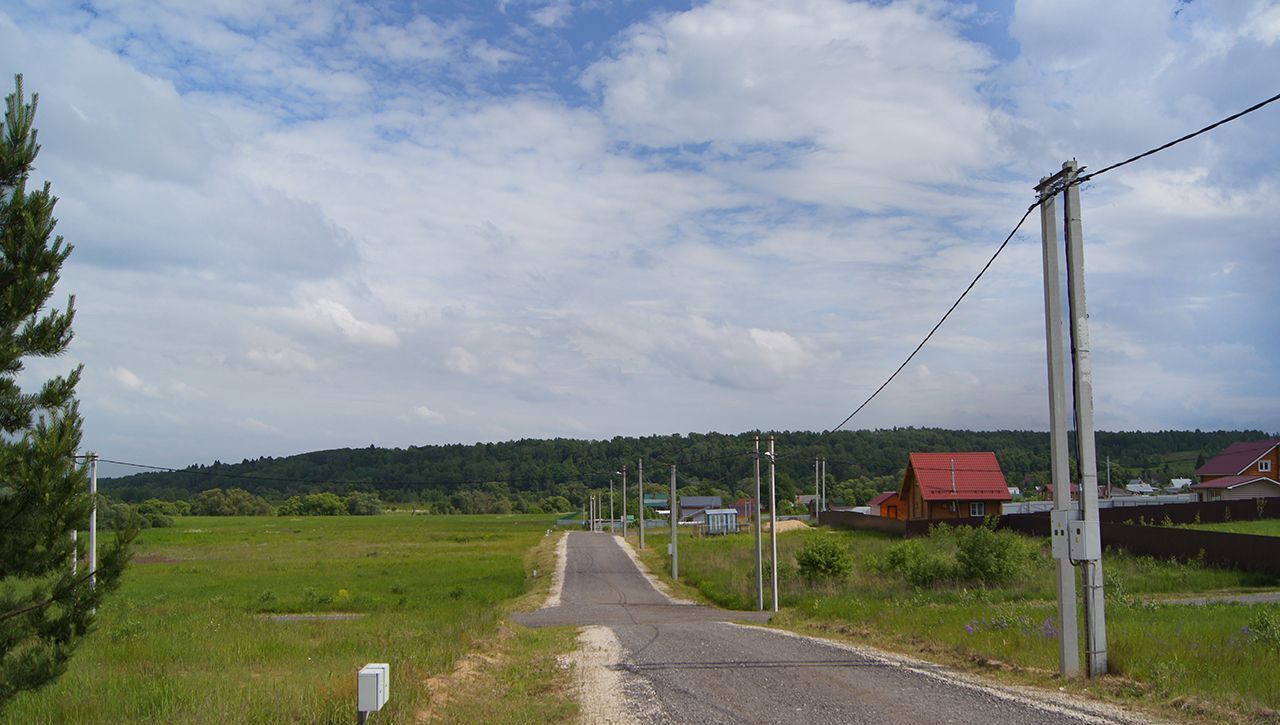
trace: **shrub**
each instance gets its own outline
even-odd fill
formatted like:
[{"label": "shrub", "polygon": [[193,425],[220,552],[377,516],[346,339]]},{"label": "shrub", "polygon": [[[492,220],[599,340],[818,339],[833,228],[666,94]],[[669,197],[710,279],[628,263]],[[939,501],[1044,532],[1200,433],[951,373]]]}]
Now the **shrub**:
[{"label": "shrub", "polygon": [[808,537],[800,551],[795,556],[800,574],[811,581],[822,580],[836,580],[845,578],[852,570],[852,558],[848,550],[834,536],[818,534]]},{"label": "shrub", "polygon": [[382,512],[382,503],[377,494],[365,492],[352,492],[346,497],[345,501],[347,513],[351,515],[380,515]]},{"label": "shrub", "polygon": [[960,528],[954,532],[956,543],[956,559],[959,577],[964,580],[981,584],[1004,584],[1013,581],[1024,571],[1029,558],[1027,545],[1016,535],[1010,532],[999,532],[994,530],[994,518],[988,524],[974,528]]},{"label": "shrub", "polygon": [[929,550],[924,540],[912,539],[893,545],[883,559],[873,562],[873,567],[881,571],[897,573],[916,587],[927,587],[951,579],[956,577],[955,565],[942,556]]}]

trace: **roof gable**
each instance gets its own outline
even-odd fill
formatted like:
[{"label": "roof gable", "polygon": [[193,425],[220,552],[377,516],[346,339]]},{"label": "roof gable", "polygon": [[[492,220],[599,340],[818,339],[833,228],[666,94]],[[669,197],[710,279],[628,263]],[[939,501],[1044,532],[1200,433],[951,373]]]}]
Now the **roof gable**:
[{"label": "roof gable", "polygon": [[1227,476],[1196,484],[1189,487],[1197,490],[1212,489],[1230,489],[1257,481],[1261,481],[1273,484],[1280,487],[1280,482],[1269,477],[1255,474],[1256,475],[1241,475]]},{"label": "roof gable", "polygon": [[870,500],[866,505],[869,506],[876,506],[880,505],[891,498],[898,495],[898,491],[887,491],[879,494]]},{"label": "roof gable", "polygon": [[1240,474],[1260,458],[1268,453],[1280,443],[1280,438],[1271,438],[1257,441],[1250,441],[1233,443],[1216,456],[1195,471],[1196,475],[1221,475],[1232,476]]},{"label": "roof gable", "polygon": [[924,500],[1012,500],[1011,495],[994,453],[990,452],[958,452],[954,453],[910,453],[907,476],[914,474]]}]

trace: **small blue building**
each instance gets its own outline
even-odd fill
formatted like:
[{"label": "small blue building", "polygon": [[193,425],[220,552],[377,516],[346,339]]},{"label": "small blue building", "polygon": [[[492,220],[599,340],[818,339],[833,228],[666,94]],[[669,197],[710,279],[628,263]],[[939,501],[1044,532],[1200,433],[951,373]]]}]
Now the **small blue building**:
[{"label": "small blue building", "polygon": [[739,532],[737,510],[732,508],[705,509],[700,515],[704,517],[704,533],[710,535],[726,534]]}]

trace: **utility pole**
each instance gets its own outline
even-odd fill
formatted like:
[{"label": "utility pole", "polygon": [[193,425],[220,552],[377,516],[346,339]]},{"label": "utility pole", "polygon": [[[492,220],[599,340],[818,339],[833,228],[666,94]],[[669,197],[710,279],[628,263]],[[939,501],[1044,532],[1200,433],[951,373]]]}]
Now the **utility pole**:
[{"label": "utility pole", "polygon": [[779,611],[778,596],[778,575],[777,528],[778,522],[776,488],[776,461],[774,447],[774,436],[769,437],[769,488],[771,500],[770,512],[771,516],[771,576],[772,608],[775,613]]},{"label": "utility pole", "polygon": [[669,501],[671,561],[672,580],[678,580],[678,559],[677,530],[678,508],[676,500],[676,483],[677,469],[673,463],[671,470]]},{"label": "utility pole", "polygon": [[[1054,505],[1051,520],[1055,538],[1061,538],[1074,515],[1070,493],[1070,468],[1067,436],[1063,322],[1060,295],[1060,270],[1056,205],[1056,187],[1062,176],[1058,175],[1042,179],[1037,189],[1040,200],[1042,239],[1050,427],[1051,478],[1054,489]],[[1060,639],[1060,672],[1065,678],[1079,675],[1076,574],[1068,552],[1055,548],[1056,576]]]},{"label": "utility pole", "polygon": [[[98,454],[93,453],[90,459],[90,493],[92,505],[89,520],[89,567],[90,575],[89,582],[91,590],[96,588],[97,546],[97,472]],[[96,608],[92,611],[96,612]]]},{"label": "utility pole", "polygon": [[1107,490],[1107,498],[1111,497],[1112,486],[1111,479],[1111,463],[1109,455],[1106,460]]},{"label": "utility pole", "polygon": [[614,479],[611,475],[610,484],[609,513],[610,525],[610,533],[612,534],[616,532],[616,520],[614,516]]},{"label": "utility pole", "polygon": [[757,611],[763,611],[764,606],[762,557],[762,521],[760,457],[760,439],[758,435],[754,438],[754,456],[755,498],[754,502],[755,516],[755,551],[757,598]]},{"label": "utility pole", "polygon": [[827,486],[826,481],[826,459],[823,457],[821,465],[821,511],[827,511],[827,501],[826,490]]},{"label": "utility pole", "polygon": [[1083,249],[1079,186],[1076,182],[1080,168],[1074,159],[1064,164],[1066,175],[1064,193],[1068,296],[1072,353],[1078,464],[1080,476],[1083,535],[1098,555],[1083,558],[1083,572],[1087,670],[1090,677],[1100,676],[1107,673],[1107,655],[1104,590],[1099,522],[1092,380],[1087,306],[1085,296]]},{"label": "utility pole", "polygon": [[814,520],[817,520],[819,510],[820,494],[819,463],[819,459],[815,458],[814,466],[815,482],[814,509]]},{"label": "utility pole", "polygon": [[645,546],[644,537],[644,487],[643,464],[643,458],[640,458],[638,472],[639,506],[639,516],[638,520],[639,538],[639,548],[643,550]]},{"label": "utility pole", "polygon": [[625,542],[627,534],[627,500],[626,496],[627,468],[627,464],[624,463],[622,469],[619,473],[622,477],[621,491],[622,503],[622,533]]}]

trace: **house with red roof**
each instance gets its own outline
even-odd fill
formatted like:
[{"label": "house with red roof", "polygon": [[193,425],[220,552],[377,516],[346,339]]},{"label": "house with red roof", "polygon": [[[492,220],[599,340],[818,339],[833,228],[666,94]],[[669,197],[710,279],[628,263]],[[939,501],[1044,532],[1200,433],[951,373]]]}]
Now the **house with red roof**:
[{"label": "house with red roof", "polygon": [[1280,437],[1263,440],[1233,443],[1217,456],[1207,462],[1194,472],[1200,481],[1189,488],[1197,492],[1202,501],[1280,497],[1280,479],[1277,472],[1280,467]]},{"label": "house with red roof", "polygon": [[948,453],[911,453],[899,494],[907,519],[937,521],[982,519],[987,516],[1001,515],[1001,504],[1012,499],[1008,486],[993,452],[952,452]]},{"label": "house with red roof", "polygon": [[887,518],[906,520],[906,510],[901,505],[899,491],[887,491],[879,494],[870,500],[867,505],[871,515]]}]

